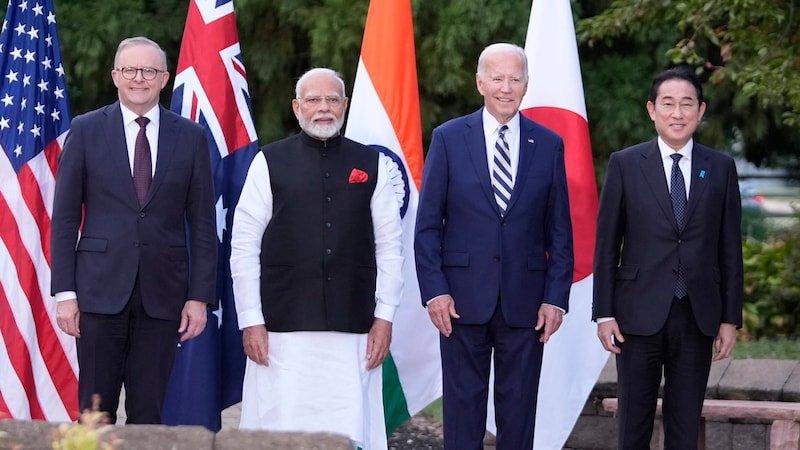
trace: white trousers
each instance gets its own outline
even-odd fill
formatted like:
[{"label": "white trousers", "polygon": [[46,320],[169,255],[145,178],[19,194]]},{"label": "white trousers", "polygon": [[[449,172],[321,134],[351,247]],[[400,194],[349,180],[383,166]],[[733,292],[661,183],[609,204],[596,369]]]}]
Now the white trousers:
[{"label": "white trousers", "polygon": [[279,431],[330,432],[347,436],[355,446],[367,450],[384,450],[388,447],[383,411],[382,388],[382,367],[366,371],[367,334],[332,332],[268,332],[269,366],[258,365],[248,358],[244,377],[242,410],[240,428]]}]

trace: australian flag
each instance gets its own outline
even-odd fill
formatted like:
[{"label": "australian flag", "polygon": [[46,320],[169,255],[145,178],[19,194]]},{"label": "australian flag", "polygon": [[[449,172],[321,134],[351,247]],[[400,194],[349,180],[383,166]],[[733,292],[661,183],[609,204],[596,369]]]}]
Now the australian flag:
[{"label": "australian flag", "polygon": [[214,172],[219,250],[217,289],[219,308],[209,314],[206,329],[201,335],[182,344],[178,350],[162,414],[163,423],[170,425],[202,425],[213,431],[221,429],[221,411],[240,401],[245,359],[242,347],[242,335],[238,328],[234,304],[229,263],[232,219],[250,163],[258,150],[258,146],[246,76],[240,48],[232,0],[191,0],[189,7],[175,79],[171,110],[204,126],[208,134],[212,165]]}]

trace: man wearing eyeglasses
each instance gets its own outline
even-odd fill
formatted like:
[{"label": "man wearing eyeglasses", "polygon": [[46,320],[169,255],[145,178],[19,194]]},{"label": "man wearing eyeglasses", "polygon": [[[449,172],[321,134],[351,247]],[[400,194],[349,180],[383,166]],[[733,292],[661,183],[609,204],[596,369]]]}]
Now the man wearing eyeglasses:
[{"label": "man wearing eyeglasses", "polygon": [[692,140],[706,108],[700,79],[688,66],[666,70],[654,79],[646,107],[658,135],[655,139],[612,154],[600,198],[594,266],[594,294],[593,317],[598,325],[598,336],[604,348],[617,356],[618,448],[622,450],[649,449],[660,384],[663,376],[663,410],[664,449],[697,450],[699,421],[712,360],[726,359],[735,347],[736,329],[742,325],[743,273],[741,230],[741,209],[736,168],[732,158]]},{"label": "man wearing eyeglasses", "polygon": [[239,327],[243,330],[243,346],[248,357],[245,374],[240,428],[279,431],[332,432],[348,436],[355,446],[371,450],[387,448],[382,402],[382,363],[388,354],[394,314],[399,304],[402,287],[401,221],[399,207],[389,176],[389,166],[378,151],[340,136],[347,101],[343,79],[331,69],[317,68],[307,72],[298,80],[292,106],[302,131],[296,135],[264,146],[252,162],[234,215],[230,262]]},{"label": "man wearing eyeglasses", "polygon": [[57,326],[78,340],[79,402],[81,410],[92,408],[94,395],[99,394],[99,409],[107,413],[114,424],[121,388],[125,386],[127,423],[161,424],[161,410],[178,342],[198,336],[206,325],[206,305],[215,303],[216,253],[215,207],[208,145],[204,128],[159,106],[159,95],[169,79],[165,54],[158,44],[141,36],[123,40],[118,47],[111,75],[120,101],[74,118],[63,148],[56,180],[51,235],[52,261],[52,289],[57,301]]}]

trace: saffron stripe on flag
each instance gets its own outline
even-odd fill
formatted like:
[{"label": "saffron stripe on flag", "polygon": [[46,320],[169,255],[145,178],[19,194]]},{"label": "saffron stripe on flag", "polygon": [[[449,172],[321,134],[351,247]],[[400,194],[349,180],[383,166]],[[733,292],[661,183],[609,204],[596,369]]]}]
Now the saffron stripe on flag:
[{"label": "saffron stripe on flag", "polygon": [[441,365],[439,353],[438,332],[431,323],[421,301],[416,275],[413,247],[413,234],[423,162],[419,102],[410,0],[398,1],[372,1],[369,6],[361,52],[351,100],[345,136],[361,143],[371,146],[393,161],[391,174],[402,218],[404,262],[403,266],[404,296],[394,318],[393,334],[403,339],[394,339],[390,347],[390,356],[384,363],[384,411],[387,430],[389,434],[399,425],[441,396]]}]

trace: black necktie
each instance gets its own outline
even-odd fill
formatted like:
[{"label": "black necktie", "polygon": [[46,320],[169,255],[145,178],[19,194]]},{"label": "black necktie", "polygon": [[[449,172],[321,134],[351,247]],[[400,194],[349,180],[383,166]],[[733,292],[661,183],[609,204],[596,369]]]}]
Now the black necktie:
[{"label": "black necktie", "polygon": [[[683,175],[679,165],[679,161],[683,155],[676,153],[669,156],[673,159],[673,164],[671,174],[671,189],[670,193],[673,210],[679,231],[682,231],[685,224],[685,216],[687,201],[685,183]],[[682,268],[679,263],[677,271],[676,283],[674,293],[676,297],[683,298],[687,293],[687,288]]]},{"label": "black necktie", "polygon": [[141,116],[134,120],[139,124],[140,128],[136,138],[134,152],[133,180],[140,206],[143,206],[150,186],[152,175],[152,166],[150,148],[149,142],[146,136],[146,127],[149,122],[149,118]]}]

